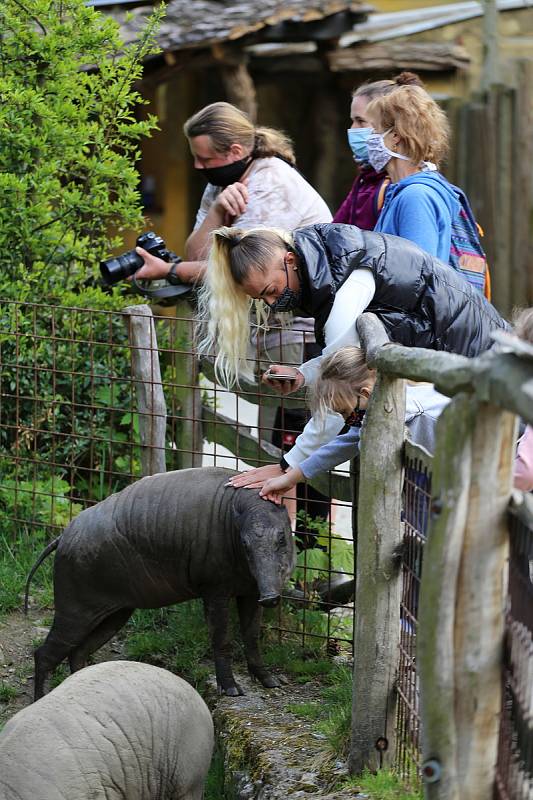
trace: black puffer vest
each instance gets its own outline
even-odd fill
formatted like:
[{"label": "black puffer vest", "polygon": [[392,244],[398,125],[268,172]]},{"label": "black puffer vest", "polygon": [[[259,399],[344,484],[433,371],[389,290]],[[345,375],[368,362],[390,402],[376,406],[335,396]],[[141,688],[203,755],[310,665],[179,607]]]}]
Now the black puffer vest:
[{"label": "black puffer vest", "polygon": [[376,283],[375,294],[367,310],[376,314],[382,321],[391,340],[400,344],[447,351],[471,357],[491,348],[490,332],[497,328],[508,328],[507,324],[492,305],[457,272],[413,243],[400,237],[362,230],[354,226],[338,224],[318,224],[298,229],[294,232],[295,251],[300,258],[300,272],[302,283],[302,309],[315,318],[315,333],[318,344],[325,346],[324,327],[331,310],[336,292],[355,268],[370,268]]}]

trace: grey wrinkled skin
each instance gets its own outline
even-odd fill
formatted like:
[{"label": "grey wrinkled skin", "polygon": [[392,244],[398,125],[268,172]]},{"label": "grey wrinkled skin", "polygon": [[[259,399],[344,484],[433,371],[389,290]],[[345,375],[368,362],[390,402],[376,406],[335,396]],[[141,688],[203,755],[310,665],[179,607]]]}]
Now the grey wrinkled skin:
[{"label": "grey wrinkled skin", "polygon": [[59,538],[54,567],[55,618],[47,639],[35,652],[35,698],[41,698],[48,673],[68,657],[72,673],[85,665],[87,659],[125,624],[135,608],[157,608],[202,597],[212,645],[218,689],[232,696],[242,693],[232,674],[229,628],[229,599],[236,596],[243,641],[249,672],[266,687],[279,686],[279,681],[266,670],[258,647],[262,605],[275,605],[294,564],[294,549],[287,510],[260,498],[257,491],[224,486],[234,471],[218,468],[180,470],[148,477],[77,515]]},{"label": "grey wrinkled skin", "polygon": [[112,661],[89,667],[68,678],[48,695],[15,715],[0,733],[0,797],[4,800],[201,800],[214,744],[213,724],[208,708],[195,690],[183,680],[167,671],[150,665],[121,661]]}]

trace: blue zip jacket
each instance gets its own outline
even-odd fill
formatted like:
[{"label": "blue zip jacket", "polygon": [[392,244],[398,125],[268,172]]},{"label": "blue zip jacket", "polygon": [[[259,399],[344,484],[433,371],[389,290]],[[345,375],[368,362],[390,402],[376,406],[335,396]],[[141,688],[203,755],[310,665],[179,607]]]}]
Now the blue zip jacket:
[{"label": "blue zip jacket", "polygon": [[447,263],[449,262],[451,243],[451,223],[460,210],[460,202],[453,188],[438,171],[416,173],[389,186],[381,213],[374,231],[400,236],[413,242],[432,255]]}]

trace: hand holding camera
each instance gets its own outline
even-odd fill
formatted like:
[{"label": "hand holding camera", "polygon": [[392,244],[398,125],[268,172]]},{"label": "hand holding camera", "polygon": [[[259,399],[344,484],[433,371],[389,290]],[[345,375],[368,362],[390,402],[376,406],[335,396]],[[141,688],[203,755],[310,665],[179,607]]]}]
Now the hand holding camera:
[{"label": "hand holding camera", "polygon": [[[175,269],[183,260],[171,251],[167,250],[164,240],[154,232],[147,232],[139,236],[136,241],[136,248],[116,257],[100,262],[100,269],[103,283],[109,287],[123,280],[131,280],[135,291],[150,299],[161,301],[168,301],[179,296],[190,292],[192,287],[182,281]],[[165,279],[169,285],[159,288],[151,288],[145,284],[138,283],[138,281],[152,281]]]}]

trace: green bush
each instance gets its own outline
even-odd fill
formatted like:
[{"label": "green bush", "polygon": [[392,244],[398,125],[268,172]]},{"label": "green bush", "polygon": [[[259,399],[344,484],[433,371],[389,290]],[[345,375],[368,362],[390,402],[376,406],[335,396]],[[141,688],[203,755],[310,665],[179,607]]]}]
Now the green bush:
[{"label": "green bush", "polygon": [[126,228],[142,226],[142,212],[135,163],[139,157],[139,142],[156,127],[155,117],[136,119],[136,107],[144,102],[135,87],[142,73],[142,60],[157,50],[154,35],[163,11],[155,11],[137,45],[124,47],[117,23],[80,0],[4,0],[0,6],[0,26],[2,31],[0,101],[0,288],[4,297],[35,299],[61,296],[65,289],[78,289],[83,286],[102,255],[120,242],[119,233]]}]

